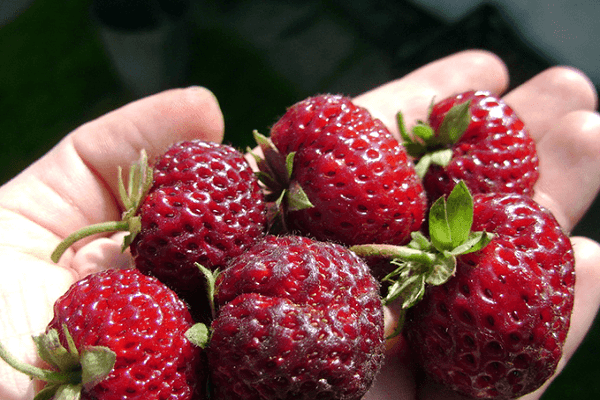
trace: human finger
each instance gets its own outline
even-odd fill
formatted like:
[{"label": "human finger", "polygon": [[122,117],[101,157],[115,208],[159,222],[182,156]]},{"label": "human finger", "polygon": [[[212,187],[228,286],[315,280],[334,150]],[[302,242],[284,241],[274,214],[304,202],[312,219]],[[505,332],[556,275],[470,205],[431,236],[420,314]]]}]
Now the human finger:
[{"label": "human finger", "polygon": [[396,122],[396,115],[398,111],[402,111],[407,125],[413,125],[417,119],[425,119],[428,108],[433,99],[441,99],[456,93],[475,89],[488,90],[494,93],[499,94],[506,90],[508,83],[508,74],[506,66],[496,55],[485,51],[477,50],[468,50],[451,55],[426,65],[405,76],[385,84],[358,96],[354,99],[355,103],[368,109],[374,116],[378,118],[398,137],[399,133]]},{"label": "human finger", "polygon": [[593,84],[587,76],[575,68],[558,66],[547,69],[505,95],[504,99],[515,111],[524,122],[537,145],[537,150],[540,161],[540,177],[535,187],[535,200],[551,210],[564,228],[570,231],[583,215],[596,196],[600,185],[600,176],[597,172],[600,161],[600,125],[599,116],[595,111],[598,105],[597,93]]},{"label": "human finger", "polygon": [[574,308],[572,314],[570,327],[563,350],[563,355],[558,365],[557,370],[553,377],[549,380],[538,390],[522,398],[521,400],[538,400],[565,367],[585,337],[594,321],[600,306],[600,293],[597,289],[600,282],[600,268],[597,261],[600,257],[600,244],[588,238],[582,237],[573,237],[572,241],[576,256],[576,276]]},{"label": "human finger", "polygon": [[565,230],[570,231],[578,222],[595,199],[600,189],[600,136],[600,115],[594,112],[586,111],[574,111],[556,120],[552,128],[541,137],[537,144],[537,149],[540,162],[540,176],[535,188],[535,200],[553,212],[559,223]]},{"label": "human finger", "polygon": [[572,112],[581,110],[594,111],[597,107],[597,95],[594,86],[588,77],[579,70],[569,67],[558,66],[550,68],[538,74],[526,82],[506,94],[503,98],[515,111],[524,122],[536,142],[542,139],[544,135],[552,129],[560,118]]},{"label": "human finger", "polygon": [[73,258],[72,263],[72,268],[77,271],[82,277],[108,268],[125,269],[133,266],[131,255],[128,250],[122,252],[122,246],[124,237],[127,233],[123,232],[119,232],[107,237],[103,237],[92,241],[79,249]]},{"label": "human finger", "polygon": [[387,348],[384,362],[375,380],[373,385],[365,395],[363,400],[414,400],[416,397],[415,372],[414,364],[410,358],[406,343],[400,336],[397,339],[392,341],[392,345]]},{"label": "human finger", "polygon": [[[54,241],[44,241],[46,247],[41,251],[49,255],[57,242],[79,228],[101,221],[118,219],[121,211],[117,200],[117,166],[127,167],[139,158],[141,149],[146,149],[150,158],[159,153],[174,141],[195,138],[220,142],[223,134],[223,118],[216,99],[208,90],[201,88],[171,90],[139,100],[107,114],[78,128],[63,139],[46,155],[0,189],[0,207],[39,226],[45,233],[56,237]],[[75,249],[85,243],[77,243]]]}]

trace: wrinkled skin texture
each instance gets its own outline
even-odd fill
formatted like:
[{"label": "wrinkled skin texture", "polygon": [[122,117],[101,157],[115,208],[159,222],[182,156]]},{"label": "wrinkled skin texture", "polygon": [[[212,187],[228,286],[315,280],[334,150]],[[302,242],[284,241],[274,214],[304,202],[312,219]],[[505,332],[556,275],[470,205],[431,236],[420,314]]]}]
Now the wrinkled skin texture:
[{"label": "wrinkled skin texture", "polygon": [[[91,223],[117,219],[121,211],[116,201],[117,187],[116,167],[128,165],[138,159],[140,150],[145,147],[150,157],[157,155],[174,141],[192,138],[221,141],[223,130],[223,118],[214,97],[205,89],[172,90],[137,101],[80,127],[67,136],[50,152],[0,189],[0,251],[2,275],[0,282],[0,339],[16,356],[25,361],[36,362],[30,335],[41,332],[51,318],[52,303],[78,278],[92,271],[130,263],[130,256],[120,254],[120,236],[92,238],[79,243],[65,254],[57,266],[48,257],[56,245],[68,234]],[[594,88],[587,77],[572,68],[553,67],[502,96],[527,124],[536,143],[540,160],[540,178],[535,187],[535,199],[552,211],[565,230],[570,231],[581,218],[597,194],[600,183],[600,117],[596,112],[597,98]],[[407,124],[426,117],[428,105],[433,97],[440,98],[475,88],[503,95],[508,85],[507,69],[497,57],[487,52],[465,51],[437,61],[355,98],[356,103],[367,108],[396,134],[395,115],[398,109],[403,110]],[[563,356],[558,368],[562,369],[582,341],[598,310],[600,294],[595,285],[600,279],[600,245],[588,238],[573,237],[577,276],[574,310]],[[457,400],[462,398],[417,376],[402,341],[394,341],[389,344],[386,362],[373,387],[364,397],[368,400],[406,399]],[[31,400],[36,385],[27,378],[0,362],[0,398],[8,400]],[[393,330],[396,311],[391,307],[386,309],[388,332]],[[525,398],[539,399],[546,385]]]},{"label": "wrinkled skin texture", "polygon": [[212,333],[207,352],[216,399],[272,400],[331,399],[360,400],[370,386],[382,363],[385,340],[383,335],[384,319],[378,283],[371,274],[368,265],[343,246],[293,235],[281,236],[268,235],[265,239],[232,260],[216,280],[216,301],[220,309],[212,325]]}]

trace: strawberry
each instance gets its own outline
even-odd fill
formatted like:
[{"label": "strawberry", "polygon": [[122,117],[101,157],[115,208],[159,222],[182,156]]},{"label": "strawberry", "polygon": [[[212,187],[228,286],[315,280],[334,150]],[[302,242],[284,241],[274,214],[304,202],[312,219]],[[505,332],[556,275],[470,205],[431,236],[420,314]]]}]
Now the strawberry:
[{"label": "strawberry", "polygon": [[412,138],[405,129],[402,114],[398,113],[398,122],[406,149],[417,161],[417,171],[422,178],[425,189],[431,202],[443,195],[448,195],[454,186],[461,180],[465,182],[472,193],[487,193],[491,192],[518,193],[533,196],[533,187],[539,176],[538,166],[539,162],[535,144],[523,122],[510,107],[501,99],[487,91],[469,91],[445,99],[431,106],[427,124],[422,122],[414,126]]},{"label": "strawberry", "polygon": [[153,186],[140,208],[141,228],[131,245],[136,267],[143,272],[157,277],[175,290],[193,306],[201,299],[201,304],[207,296],[197,289],[204,287],[204,278],[195,265],[196,261],[211,270],[223,268],[229,259],[240,254],[264,234],[266,223],[265,205],[262,191],[254,174],[243,155],[238,151],[227,145],[195,141],[177,143],[159,158],[154,167]]},{"label": "strawberry", "polygon": [[[517,398],[535,390],[552,376],[561,357],[573,307],[575,275],[573,250],[569,239],[550,212],[526,195],[510,193],[477,194],[469,201],[466,185],[460,182],[451,193],[446,204],[443,197],[434,203],[429,221],[431,243],[419,238],[418,243],[403,249],[379,249],[380,253],[397,254],[399,269],[395,272],[400,279],[391,285],[388,299],[401,297],[407,310],[403,332],[420,365],[434,379],[461,393],[477,398]],[[464,239],[466,226],[488,238],[482,244],[466,252],[463,243],[481,243],[480,239]],[[366,249],[354,248],[358,253],[367,253]],[[469,204],[473,207],[471,212],[462,206]]]},{"label": "strawberry", "polygon": [[572,309],[575,277],[573,252],[570,241],[551,214],[528,197],[516,194],[481,194],[474,197],[475,210],[474,228],[494,233],[496,237],[481,251],[459,257],[456,275],[445,284],[429,288],[423,300],[409,312],[405,333],[425,370],[436,379],[463,393],[480,398],[513,398],[522,396],[540,387],[554,372],[562,354],[562,347],[568,331]]},{"label": "strawberry", "polygon": [[[264,234],[266,226],[266,215],[263,194],[257,179],[243,155],[231,146],[197,140],[175,143],[155,161],[154,170],[150,170],[144,157],[131,171],[128,191],[121,182],[121,190],[125,211],[123,221],[103,223],[91,228],[85,228],[86,234],[118,230],[130,231],[123,246],[129,246],[137,268],[146,274],[155,276],[177,292],[191,306],[195,316],[205,320],[207,307],[206,294],[197,288],[205,288],[204,278],[195,265],[197,262],[210,269],[222,268],[230,258],[237,256]],[[57,261],[64,250],[82,236],[77,232],[59,245],[52,259]]]},{"label": "strawberry", "polygon": [[211,368],[211,382],[217,399],[360,399],[371,385],[383,359],[383,312],[378,284],[362,260],[342,246],[298,236],[268,236],[233,260],[216,278],[216,302],[218,310],[211,327],[211,338],[206,350]]},{"label": "strawberry", "polygon": [[269,138],[255,134],[264,154],[264,160],[259,160],[259,167],[263,171],[262,179],[272,192],[267,198],[281,206],[285,229],[324,241],[332,241],[348,245],[363,243],[383,243],[402,244],[410,240],[410,232],[420,229],[425,216],[426,200],[422,184],[407,153],[380,120],[376,119],[365,109],[357,106],[349,99],[340,95],[325,94],[308,98],[293,105],[271,128]]},{"label": "strawberry", "polygon": [[[175,400],[198,400],[206,398],[205,391],[207,375],[203,351],[186,339],[186,332],[193,326],[192,318],[186,306],[173,291],[153,277],[149,277],[132,268],[123,270],[111,269],[89,275],[75,283],[54,303],[54,315],[45,333],[34,338],[41,357],[53,370],[45,370],[31,366],[22,366],[15,362],[11,363],[14,367],[34,377],[49,382],[36,398],[72,399],[76,398],[100,400],[157,400],[169,398]],[[0,347],[0,354],[7,360],[5,349]]]}]

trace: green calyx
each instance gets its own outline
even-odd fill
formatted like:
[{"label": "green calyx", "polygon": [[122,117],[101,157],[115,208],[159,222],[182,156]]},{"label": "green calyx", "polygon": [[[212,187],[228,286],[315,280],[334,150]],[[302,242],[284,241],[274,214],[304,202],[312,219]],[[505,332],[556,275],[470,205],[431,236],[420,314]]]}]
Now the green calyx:
[{"label": "green calyx", "polygon": [[274,205],[271,211],[271,223],[280,222],[285,230],[285,213],[292,211],[297,211],[309,208],[314,207],[304,190],[297,182],[292,179],[294,163],[295,151],[285,155],[280,152],[269,138],[254,130],[253,135],[263,154],[262,157],[254,153],[249,148],[249,153],[253,155],[258,166],[257,176],[259,180],[266,188],[266,201]]},{"label": "green calyx", "polygon": [[[406,127],[402,113],[398,112],[396,116],[397,122],[404,146],[409,154],[417,160],[415,167],[417,173],[422,179],[431,165],[439,165],[443,167],[447,166],[451,161],[453,153],[451,146],[457,142],[462,136],[468,127],[471,120],[469,109],[470,101],[462,103],[457,104],[451,108],[445,116],[438,130],[434,131],[426,122],[420,121],[414,126],[410,135]],[[428,112],[431,113],[433,102]]]},{"label": "green calyx", "polygon": [[13,368],[33,378],[44,381],[48,384],[35,396],[33,400],[76,400],[80,399],[82,390],[91,388],[106,378],[113,370],[116,360],[116,354],[107,347],[99,346],[86,347],[80,351],[76,348],[72,338],[67,329],[63,325],[63,331],[68,343],[66,348],[60,343],[58,330],[52,329],[44,334],[33,337],[40,358],[49,365],[52,369],[44,369],[23,363],[10,354],[0,342],[0,357]]},{"label": "green calyx", "polygon": [[66,250],[76,242],[84,238],[95,234],[111,232],[125,231],[130,233],[124,239],[122,247],[123,252],[130,245],[141,228],[141,222],[140,218],[137,214],[142,203],[153,182],[152,168],[149,166],[146,152],[142,149],[140,159],[137,163],[132,164],[129,171],[128,184],[126,188],[123,178],[122,168],[118,167],[118,188],[121,201],[125,210],[120,221],[112,221],[104,222],[88,226],[71,234],[60,243],[53,252],[51,256],[52,261],[56,263],[58,262]]},{"label": "green calyx", "polygon": [[413,306],[422,299],[427,285],[441,285],[448,281],[455,273],[457,256],[478,251],[487,245],[494,236],[484,231],[478,232],[471,232],[473,220],[473,199],[466,185],[461,181],[453,190],[447,199],[441,197],[432,206],[429,213],[429,238],[419,232],[413,232],[411,242],[405,246],[399,246],[379,244],[356,245],[349,248],[360,256],[375,256],[389,259],[397,268],[382,279],[390,284],[388,291],[383,303],[388,304],[398,299],[402,300],[402,309],[407,309]]},{"label": "green calyx", "polygon": [[[195,263],[196,266],[204,276],[206,280],[206,286],[209,303],[211,310],[212,317],[214,320],[216,313],[215,299],[216,285],[216,281],[220,272],[218,269],[214,271],[211,270],[198,263]],[[208,326],[203,323],[196,323],[186,331],[185,336],[191,343],[203,349],[207,346],[210,340],[211,332]]]}]

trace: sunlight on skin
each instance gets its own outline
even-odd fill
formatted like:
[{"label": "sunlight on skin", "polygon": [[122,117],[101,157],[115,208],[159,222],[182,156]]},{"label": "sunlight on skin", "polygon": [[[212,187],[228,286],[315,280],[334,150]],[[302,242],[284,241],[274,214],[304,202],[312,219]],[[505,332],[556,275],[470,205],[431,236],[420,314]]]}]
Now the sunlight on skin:
[{"label": "sunlight on skin", "polygon": [[[588,78],[572,68],[555,67],[543,72],[505,96],[505,100],[526,123],[532,135],[538,142],[541,176],[536,188],[535,199],[554,213],[565,230],[570,231],[594,199],[600,186],[600,177],[598,173],[600,166],[600,118],[594,111],[597,106],[597,96]],[[394,117],[397,110],[402,110],[409,125],[419,119],[425,119],[428,105],[420,92],[416,94],[408,93],[425,83],[425,93],[440,100],[450,95],[471,89],[484,89],[501,94],[506,84],[507,77],[502,65],[486,54],[475,53],[476,64],[490,73],[482,77],[476,71],[472,73],[466,72],[459,78],[450,79],[449,84],[437,91],[426,86],[438,84],[446,78],[447,72],[437,67],[449,59],[439,61],[396,81],[358,97],[355,101],[380,117],[397,134]],[[600,281],[600,273],[596,261],[600,255],[600,249],[597,243],[585,238],[573,238],[578,278],[576,285],[577,294],[572,319],[572,325],[559,370],[563,368],[593,323],[600,299],[595,288]],[[419,399],[459,399],[463,397],[447,391],[437,385],[427,384],[419,392]],[[383,382],[379,379],[372,392],[378,393],[369,399],[397,398],[397,392],[393,390],[388,398],[383,396],[379,386]],[[545,387],[523,398],[530,400],[538,399],[550,382]],[[416,77],[422,81],[419,85],[414,83],[404,84],[404,80]],[[403,100],[395,102],[395,98],[414,101],[403,108]],[[464,53],[452,57],[462,58]],[[393,313],[388,313],[388,318],[393,317]]]},{"label": "sunlight on skin", "polygon": [[[57,266],[48,259],[54,247],[68,234],[82,227],[96,222],[117,219],[120,215],[119,206],[116,202],[117,165],[126,166],[138,160],[140,149],[145,148],[151,156],[157,155],[173,142],[193,138],[221,141],[223,136],[223,117],[213,94],[202,88],[172,90],[134,102],[82,126],[67,136],[46,155],[0,189],[0,253],[3,278],[0,282],[0,339],[19,358],[28,362],[36,361],[31,335],[42,333],[52,316],[52,304],[77,279],[90,272],[126,263],[126,255],[117,256],[114,250],[121,244],[114,240],[88,238],[77,243],[73,249],[86,251],[74,257],[73,250],[68,251]],[[25,376],[0,361],[0,398],[4,400],[32,400],[33,383]],[[103,253],[109,256],[103,265],[92,258]]]},{"label": "sunlight on skin", "polygon": [[[0,282],[0,338],[19,358],[30,362],[35,360],[31,335],[42,331],[51,318],[52,304],[76,278],[109,267],[126,267],[131,261],[128,254],[120,254],[121,234],[82,241],[64,255],[58,266],[50,262],[49,255],[61,238],[83,226],[97,222],[118,219],[120,211],[116,199],[116,166],[127,166],[138,159],[140,150],[145,147],[151,159],[175,141],[194,138],[219,141],[223,138],[223,118],[215,97],[204,88],[172,90],[135,102],[80,127],[64,139],[47,155],[0,189],[0,253],[3,278]],[[600,185],[600,119],[594,111],[597,105],[596,95],[588,79],[576,70],[556,67],[544,72],[506,95],[505,99],[525,121],[538,141],[542,171],[535,199],[552,210],[567,231],[571,230],[594,198]],[[468,51],[451,56],[428,65],[406,76],[361,95],[354,100],[368,109],[398,135],[395,119],[396,112],[402,109],[407,125],[424,118],[432,98],[440,99],[469,89],[485,89],[501,95],[508,85],[507,67],[495,56],[483,51]],[[595,288],[600,281],[600,271],[595,261],[600,257],[600,245],[586,238],[573,238],[577,261],[576,302],[562,367],[585,336],[600,304],[600,295]],[[400,339],[390,343],[387,361],[373,388],[365,397],[369,400],[404,399],[462,399],[435,385],[415,383],[414,368]],[[31,400],[33,389],[29,379],[0,362],[0,398],[7,400]],[[392,308],[386,308],[386,330],[391,332],[396,313]],[[542,394],[539,390],[526,399],[537,399]]]}]

